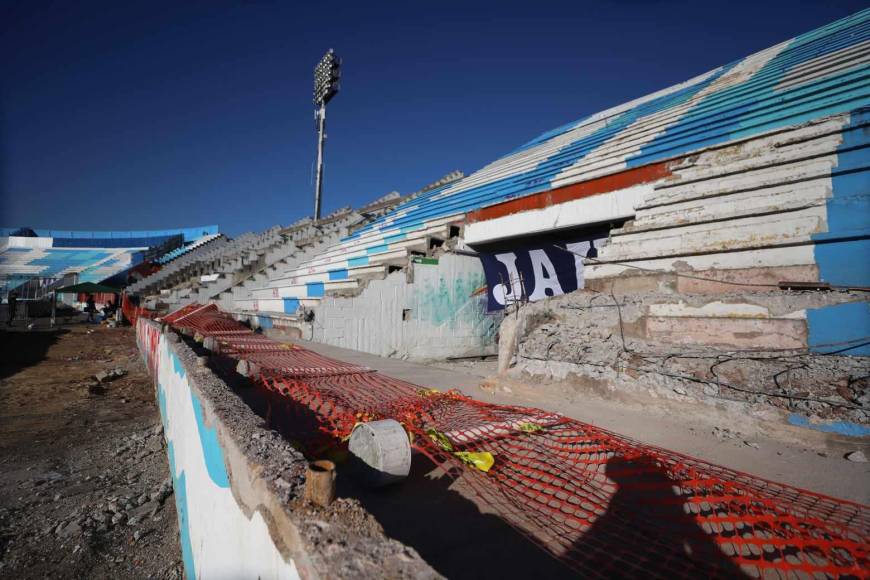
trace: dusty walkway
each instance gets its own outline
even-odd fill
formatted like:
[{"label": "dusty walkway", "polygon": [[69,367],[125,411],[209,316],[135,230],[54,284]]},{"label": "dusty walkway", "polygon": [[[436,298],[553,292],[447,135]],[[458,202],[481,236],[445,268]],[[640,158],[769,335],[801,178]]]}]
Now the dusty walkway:
[{"label": "dusty walkway", "polygon": [[[154,391],[137,351],[133,329],[111,329],[75,323],[62,332],[0,332],[0,465],[0,578],[179,578],[183,577],[174,503]],[[100,385],[92,377],[99,372],[110,373]]]},{"label": "dusty walkway", "polygon": [[870,464],[850,462],[842,457],[846,451],[864,448],[865,455],[870,455],[867,445],[826,445],[822,436],[814,447],[785,442],[765,436],[748,420],[742,425],[717,420],[715,413],[701,413],[691,417],[669,415],[668,410],[651,406],[645,407],[547,388],[543,385],[513,381],[501,386],[511,389],[510,393],[480,388],[488,383],[482,378],[495,372],[495,363],[462,361],[429,365],[380,357],[370,354],[307,341],[294,341],[305,347],[330,357],[371,367],[387,375],[425,386],[443,389],[455,388],[480,400],[495,403],[532,406],[558,412],[575,419],[608,429],[625,436],[758,476],[821,493],[866,504],[870,502]]}]

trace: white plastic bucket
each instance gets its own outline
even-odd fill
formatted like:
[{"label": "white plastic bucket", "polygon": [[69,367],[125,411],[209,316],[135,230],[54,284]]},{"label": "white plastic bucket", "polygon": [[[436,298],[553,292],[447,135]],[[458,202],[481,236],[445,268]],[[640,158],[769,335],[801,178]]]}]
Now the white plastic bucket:
[{"label": "white plastic bucket", "polygon": [[348,445],[349,450],[358,460],[358,475],[369,485],[378,487],[402,480],[409,474],[411,463],[411,448],[407,433],[401,423],[391,419],[358,424],[352,432]]}]

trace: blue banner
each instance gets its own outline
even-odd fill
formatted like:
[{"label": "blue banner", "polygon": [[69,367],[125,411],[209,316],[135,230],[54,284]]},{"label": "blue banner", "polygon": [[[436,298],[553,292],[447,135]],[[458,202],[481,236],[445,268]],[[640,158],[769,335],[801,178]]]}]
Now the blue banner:
[{"label": "blue banner", "polygon": [[536,238],[515,246],[503,247],[479,253],[484,268],[487,285],[489,311],[501,310],[513,302],[536,301],[570,292],[584,287],[584,257],[597,258],[597,249],[606,237],[608,232],[599,230],[563,239],[555,239],[551,236]]}]

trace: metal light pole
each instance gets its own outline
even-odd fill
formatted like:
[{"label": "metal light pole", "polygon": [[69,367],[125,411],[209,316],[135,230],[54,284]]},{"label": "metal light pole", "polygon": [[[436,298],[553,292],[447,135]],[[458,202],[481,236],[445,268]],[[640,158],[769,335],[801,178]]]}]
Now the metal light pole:
[{"label": "metal light pole", "polygon": [[314,103],[317,108],[315,115],[318,133],[317,164],[315,190],[314,220],[319,222],[321,215],[321,206],[323,175],[324,145],[326,137],[325,132],[326,105],[337,93],[339,89],[340,71],[341,62],[331,48],[322,58],[314,70]]},{"label": "metal light pole", "polygon": [[325,103],[322,103],[316,113],[318,129],[317,160],[315,192],[314,220],[319,222],[321,215],[321,204],[323,173],[323,159],[325,139],[325,126],[326,108]]}]

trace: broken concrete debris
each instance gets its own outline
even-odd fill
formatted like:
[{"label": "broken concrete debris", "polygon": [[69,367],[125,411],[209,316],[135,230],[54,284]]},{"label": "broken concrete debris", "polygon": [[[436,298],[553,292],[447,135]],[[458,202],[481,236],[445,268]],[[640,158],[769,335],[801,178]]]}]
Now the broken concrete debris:
[{"label": "broken concrete debris", "polygon": [[849,461],[863,463],[869,462],[866,456],[863,451],[858,451],[850,452],[845,456]]},{"label": "broken concrete debris", "polygon": [[861,301],[867,297],[856,292],[832,291],[823,293],[773,291],[762,293],[677,294],[664,290],[634,290],[618,296],[618,305],[608,293],[587,289],[522,306],[517,314],[516,363],[508,374],[522,380],[551,379],[564,382],[567,388],[582,388],[608,398],[634,394],[651,399],[701,402],[713,407],[726,405],[769,420],[771,411],[779,411],[783,423],[792,415],[806,417],[810,424],[833,422],[861,425],[870,424],[870,358],[833,352],[822,354],[807,350],[807,312]]},{"label": "broken concrete debris", "polygon": [[119,367],[107,371],[103,371],[99,372],[94,375],[95,380],[99,383],[103,383],[112,381],[122,377],[126,375],[127,371]]}]

